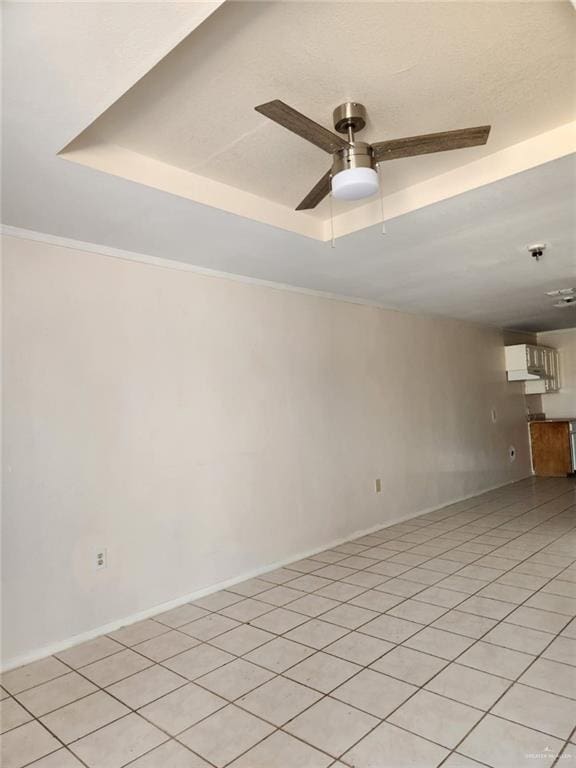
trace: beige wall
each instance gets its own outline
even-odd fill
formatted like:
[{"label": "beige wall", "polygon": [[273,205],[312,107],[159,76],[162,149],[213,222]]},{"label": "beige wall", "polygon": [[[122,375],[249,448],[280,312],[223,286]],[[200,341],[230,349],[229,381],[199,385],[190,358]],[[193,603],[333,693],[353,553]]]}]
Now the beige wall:
[{"label": "beige wall", "polygon": [[[538,334],[538,343],[558,349],[560,356],[560,374],[561,388],[559,392],[542,395],[542,407],[547,417],[553,418],[576,417],[576,328],[566,330],[547,332]],[[570,309],[562,311],[573,311]]]},{"label": "beige wall", "polygon": [[[28,240],[6,238],[4,256],[5,372],[4,655],[7,664],[56,648],[72,638],[226,580],[254,572],[377,525],[382,525],[529,474],[527,432],[520,386],[506,383],[501,332],[461,322],[423,317],[208,276],[176,268],[132,262]],[[108,548],[108,569],[95,570],[95,553],[100,546]],[[516,446],[517,461],[508,463],[508,445]],[[375,477],[382,477],[383,493],[374,494]],[[491,423],[490,408],[497,408],[497,423]]]}]

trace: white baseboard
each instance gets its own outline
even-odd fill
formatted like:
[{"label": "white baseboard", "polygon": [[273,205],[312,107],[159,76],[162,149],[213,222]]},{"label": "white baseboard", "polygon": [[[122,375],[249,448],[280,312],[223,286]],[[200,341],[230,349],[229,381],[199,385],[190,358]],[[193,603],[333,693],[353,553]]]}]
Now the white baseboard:
[{"label": "white baseboard", "polygon": [[238,576],[198,590],[188,594],[119,619],[27,653],[10,658],[2,663],[1,671],[5,672],[65,650],[79,644],[109,633],[124,626],[132,624],[193,601],[205,596],[282,567],[382,529],[392,526],[483,494],[521,481],[532,476],[527,476],[488,487],[470,494],[450,500],[440,506],[425,508],[398,517],[393,520],[377,524],[368,528],[356,531],[344,537],[336,539],[284,559],[244,573]]}]

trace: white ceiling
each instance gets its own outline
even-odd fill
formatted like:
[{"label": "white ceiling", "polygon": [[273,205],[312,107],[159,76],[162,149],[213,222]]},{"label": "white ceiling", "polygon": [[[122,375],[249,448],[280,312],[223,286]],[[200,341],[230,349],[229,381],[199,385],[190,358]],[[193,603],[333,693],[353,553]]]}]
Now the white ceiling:
[{"label": "white ceiling", "polygon": [[[384,237],[375,226],[339,239],[334,251],[329,245],[66,161],[56,154],[165,55],[219,3],[15,3],[5,6],[4,90],[4,224],[186,262],[200,266],[374,301],[397,308],[463,318],[511,327],[539,330],[576,326],[574,309],[554,310],[544,291],[576,283],[574,200],[576,171],[573,158],[560,159],[393,219]],[[568,3],[492,3],[485,4],[500,21],[517,9],[519,30],[538,19],[542,45],[525,50],[517,37],[506,58],[513,72],[514,95],[508,116],[502,91],[511,87],[508,68],[493,71],[487,91],[471,76],[465,115],[461,115],[450,92],[437,91],[445,80],[429,79],[423,102],[402,98],[398,80],[412,77],[412,68],[394,76],[396,108],[386,104],[378,119],[393,135],[460,126],[498,106],[500,122],[510,130],[506,142],[548,129],[546,121],[564,119],[574,75],[564,71],[556,41],[565,38],[562,23],[550,37],[542,9],[557,20],[567,20]],[[310,77],[305,86],[270,68],[265,93],[284,99],[319,120],[324,112],[310,100],[316,86]],[[434,48],[436,69],[449,75],[465,45],[452,29],[451,45]],[[503,23],[494,24],[495,49],[470,58],[470,71],[485,71],[487,54],[501,62],[507,39],[499,34]],[[551,245],[539,264],[526,255],[525,244],[540,240]],[[430,63],[426,46],[410,64],[425,82]],[[375,97],[365,98],[351,72],[346,94],[377,106]],[[278,141],[299,141],[278,127],[267,126],[256,133],[278,132]],[[156,149],[166,153],[175,125],[171,122]],[[299,26],[304,52],[312,45],[309,25]],[[527,55],[539,65],[530,70],[531,81],[522,75],[521,66]],[[538,109],[530,122],[525,118],[549,96],[550,109]],[[428,173],[425,166],[408,169],[409,161],[403,174]],[[425,13],[426,4],[411,5],[412,15]],[[145,115],[142,140],[152,141]],[[137,123],[124,124],[133,142]],[[317,79],[324,93],[328,78],[324,75]],[[282,50],[284,36],[277,36],[274,47]],[[447,4],[464,10],[477,4]],[[401,69],[401,61],[394,59],[390,71]],[[331,107],[342,98],[328,95]],[[395,45],[392,50],[399,58],[402,46]],[[298,152],[309,149],[298,142]],[[309,94],[301,103],[298,93]],[[464,14],[459,26],[467,27]]]},{"label": "white ceiling", "polygon": [[[253,111],[255,105],[279,98],[331,129],[333,108],[347,100],[361,101],[368,109],[369,122],[360,139],[374,141],[485,124],[494,126],[487,146],[389,162],[383,166],[386,195],[405,188],[576,119],[576,101],[574,91],[576,14],[568,3],[467,3],[353,2],[236,2],[225,3],[93,124],[82,141],[106,142],[294,208],[331,165],[330,156]],[[314,211],[306,214],[326,219],[330,214],[327,200]]]}]

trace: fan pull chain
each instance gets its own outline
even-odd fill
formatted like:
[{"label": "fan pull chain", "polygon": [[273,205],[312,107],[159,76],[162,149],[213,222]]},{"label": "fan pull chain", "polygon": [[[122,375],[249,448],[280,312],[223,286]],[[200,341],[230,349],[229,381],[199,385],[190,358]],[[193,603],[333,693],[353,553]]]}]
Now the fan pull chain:
[{"label": "fan pull chain", "polygon": [[381,230],[381,234],[386,234],[386,226],[384,210],[384,190],[382,181],[381,166],[379,162],[377,165],[378,172],[380,193],[381,213],[382,225]]},{"label": "fan pull chain", "polygon": [[331,248],[334,249],[335,247],[334,224],[333,205],[333,198],[331,190],[329,195],[330,203],[330,212],[331,234]]}]

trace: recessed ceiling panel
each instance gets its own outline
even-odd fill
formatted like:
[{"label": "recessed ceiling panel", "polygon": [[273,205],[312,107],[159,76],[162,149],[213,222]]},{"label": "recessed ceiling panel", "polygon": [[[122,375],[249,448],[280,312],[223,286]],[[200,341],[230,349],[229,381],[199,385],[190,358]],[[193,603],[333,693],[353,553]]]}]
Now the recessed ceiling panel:
[{"label": "recessed ceiling panel", "polygon": [[[369,119],[360,139],[374,141],[485,124],[493,125],[488,145],[382,163],[383,195],[399,192],[572,121],[576,115],[576,58],[574,12],[566,2],[445,2],[414,3],[404,2],[226,2],[99,118],[64,152],[82,163],[78,150],[96,146],[131,152],[131,166],[139,156],[189,174],[211,180],[286,208],[288,215],[331,165],[330,156],[254,111],[255,105],[278,98],[327,127],[332,128],[332,110],[340,103],[353,99],[366,105]],[[317,209],[291,217],[286,226],[310,216],[324,224],[331,214],[326,200]],[[349,212],[363,203],[339,204],[336,214]],[[217,204],[219,186],[206,203]]]}]

